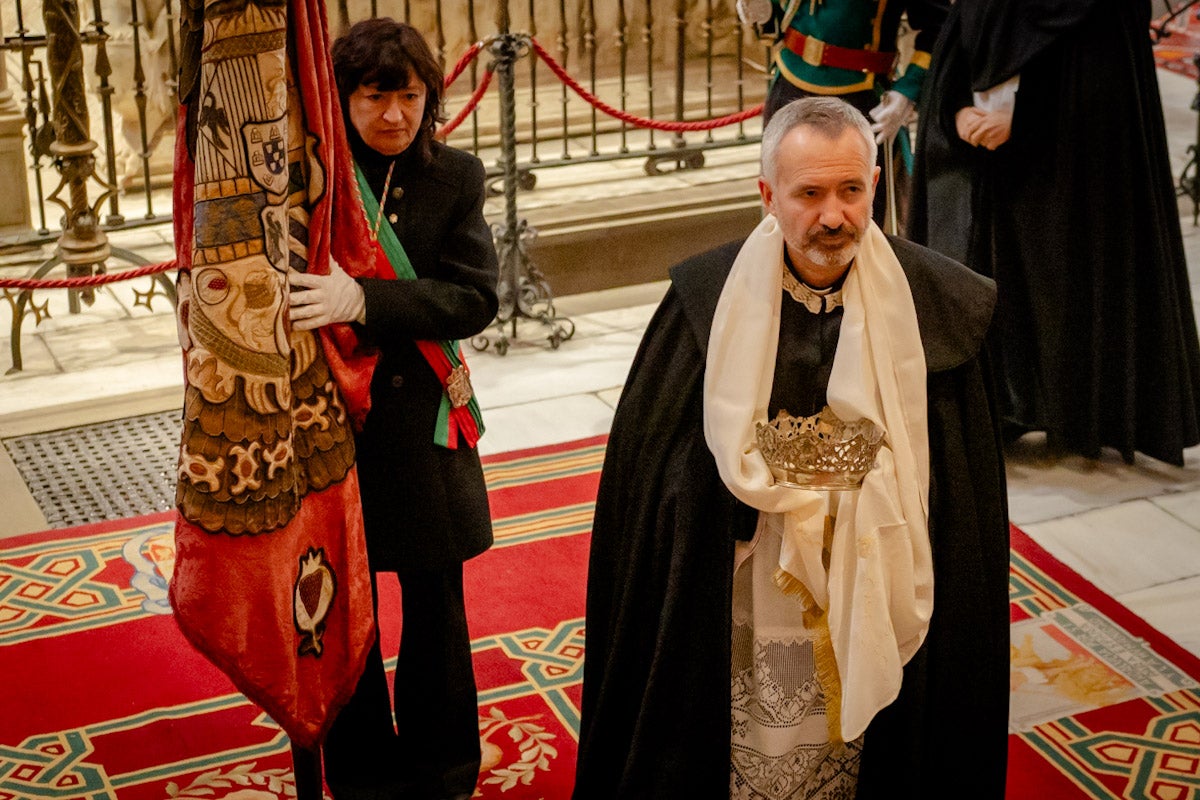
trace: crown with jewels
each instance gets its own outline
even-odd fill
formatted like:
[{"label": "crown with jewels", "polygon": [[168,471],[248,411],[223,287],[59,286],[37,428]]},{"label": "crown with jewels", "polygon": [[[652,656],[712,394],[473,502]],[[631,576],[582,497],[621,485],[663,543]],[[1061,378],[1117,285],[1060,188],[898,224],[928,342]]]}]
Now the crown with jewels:
[{"label": "crown with jewels", "polygon": [[870,420],[862,419],[847,422],[839,418],[828,405],[817,414],[805,417],[794,417],[781,410],[770,423],[756,423],[756,436],[759,449],[777,483],[791,487],[815,490],[849,490],[859,488],[865,476],[873,466],[883,438],[882,432]]}]

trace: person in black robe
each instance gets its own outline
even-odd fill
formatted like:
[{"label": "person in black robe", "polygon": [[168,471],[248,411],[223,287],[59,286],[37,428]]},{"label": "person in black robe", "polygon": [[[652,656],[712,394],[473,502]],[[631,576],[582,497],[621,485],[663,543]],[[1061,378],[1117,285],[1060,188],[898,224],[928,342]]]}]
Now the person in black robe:
[{"label": "person in black robe", "polygon": [[[923,104],[909,236],[997,280],[999,296],[995,333],[998,401],[1007,439],[1032,431],[1046,431],[1048,448],[1096,458],[1107,445],[1131,462],[1135,451],[1181,466],[1184,448],[1200,442],[1200,355],[1148,26],[1150,0],[962,0],[955,5],[936,48]],[[999,120],[998,137],[965,121],[988,91],[1009,81],[1017,86],[1013,108]]]},{"label": "person in black robe", "polygon": [[[743,244],[740,240],[687,260],[671,269],[671,285],[645,333],[615,415],[598,492],[589,563],[586,615],[587,639],[575,800],[626,798],[726,798],[730,796],[732,610],[735,544],[754,536],[758,511],[738,501],[723,482],[703,434],[703,388],[711,324],[729,271]],[[995,298],[992,282],[923,247],[888,237],[910,285],[926,362],[930,482],[928,507],[934,578],[933,612],[926,640],[905,667],[899,696],[872,719],[864,735],[856,789],[858,799],[968,794],[975,799],[1004,797],[1009,683],[1008,523],[1001,449],[985,356],[980,352]],[[810,413],[822,405],[840,330],[839,314],[813,315],[784,298],[770,410],[787,405],[794,413]],[[744,308],[745,315],[766,313],[761,308]]]}]

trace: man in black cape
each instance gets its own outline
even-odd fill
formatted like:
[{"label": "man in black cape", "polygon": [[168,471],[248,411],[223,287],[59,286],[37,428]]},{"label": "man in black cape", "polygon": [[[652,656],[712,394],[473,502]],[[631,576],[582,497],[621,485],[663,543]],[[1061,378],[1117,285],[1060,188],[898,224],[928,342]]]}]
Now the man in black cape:
[{"label": "man in black cape", "polygon": [[[743,243],[735,242],[680,263],[671,270],[671,286],[645,334],[616,412],[597,500],[588,578],[587,633],[576,799],[763,797],[731,779],[731,611],[737,546],[755,536],[759,512],[736,499],[721,477],[704,431],[705,373],[714,313]],[[858,799],[962,795],[996,799],[1004,797],[1009,679],[1008,524],[1000,440],[990,392],[990,374],[981,352],[995,297],[992,282],[927,249],[882,235],[872,224],[871,234],[895,252],[912,296],[926,371],[916,377],[928,400],[928,538],[932,549],[933,603],[925,641],[905,665],[897,697],[875,714],[860,741],[861,760],[848,788]],[[771,412],[788,396],[793,412],[810,413],[823,403],[840,332],[841,312],[809,314],[783,296]],[[733,312],[748,323],[768,310],[748,305]],[[836,244],[848,225],[818,230]],[[795,272],[792,240],[788,238],[786,268]],[[792,105],[841,102],[815,97]],[[869,188],[860,223],[870,215]],[[827,312],[832,304],[820,299],[815,307]],[[847,279],[845,264],[833,290]],[[765,162],[763,185],[773,179]],[[802,797],[849,796],[819,792]]]},{"label": "man in black cape", "polygon": [[[1149,0],[960,0],[944,25],[925,90],[909,236],[995,279],[998,287],[996,367],[999,410],[1009,440],[1033,430],[1046,431],[1048,447],[1097,458],[1103,446],[1113,447],[1129,462],[1136,451],[1181,466],[1183,449],[1200,441],[1200,355],[1151,45]],[[981,110],[1001,85],[1017,90],[989,119]],[[992,137],[987,127],[999,118],[999,136]]]}]

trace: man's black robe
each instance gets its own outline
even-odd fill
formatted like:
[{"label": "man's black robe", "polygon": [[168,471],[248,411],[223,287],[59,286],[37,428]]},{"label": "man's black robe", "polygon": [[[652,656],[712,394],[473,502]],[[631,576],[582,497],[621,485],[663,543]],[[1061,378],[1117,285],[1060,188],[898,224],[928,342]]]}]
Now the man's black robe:
[{"label": "man's black robe", "polygon": [[[995,279],[999,290],[995,332],[998,406],[1010,434],[1043,429],[1051,446],[1097,458],[1103,445],[1113,447],[1131,461],[1135,450],[1174,464],[1183,464],[1182,449],[1200,441],[1200,356],[1149,32],[1149,0],[959,0],[943,28],[923,97],[909,236]],[[1020,78],[1010,140],[992,152],[965,144],[955,133],[954,113],[973,104],[971,92],[986,90],[1017,74]]]},{"label": "man's black robe", "polygon": [[[719,478],[702,430],[702,391],[706,349],[717,300],[741,243],[732,243],[672,268],[672,285],[644,337],[616,412],[598,494],[588,578],[587,637],[576,798],[726,799],[729,794],[731,699],[731,610],[734,541],[752,537],[758,512],[736,501]],[[931,457],[930,526],[935,576],[934,611],[928,638],[906,668],[900,698],[878,714],[866,732],[858,798],[940,797],[939,789],[976,798],[1004,797],[1009,679],[1008,535],[1003,466],[987,371],[978,352],[995,303],[993,283],[922,247],[892,240],[913,292],[928,369],[929,436]]]}]

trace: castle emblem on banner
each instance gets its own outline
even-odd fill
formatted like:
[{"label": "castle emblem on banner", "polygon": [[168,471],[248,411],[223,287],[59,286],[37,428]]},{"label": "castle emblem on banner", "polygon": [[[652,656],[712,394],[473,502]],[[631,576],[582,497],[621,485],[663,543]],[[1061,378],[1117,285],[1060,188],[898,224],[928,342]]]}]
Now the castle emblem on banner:
[{"label": "castle emblem on banner", "polygon": [[287,146],[284,135],[285,127],[285,119],[281,117],[277,119],[260,122],[247,122],[242,127],[242,134],[251,175],[257,184],[270,193],[278,195],[284,193],[288,185]]}]

